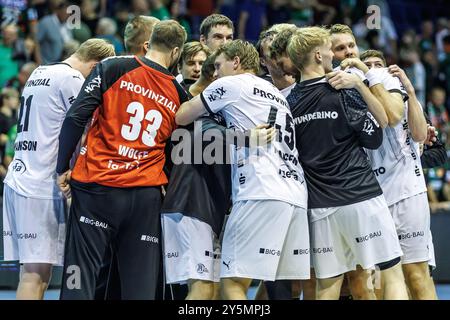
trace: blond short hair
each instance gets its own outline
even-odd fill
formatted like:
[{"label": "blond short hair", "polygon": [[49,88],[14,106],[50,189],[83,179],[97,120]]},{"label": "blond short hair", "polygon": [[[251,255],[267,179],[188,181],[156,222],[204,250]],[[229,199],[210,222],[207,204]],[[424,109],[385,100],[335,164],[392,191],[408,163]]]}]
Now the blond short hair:
[{"label": "blond short hair", "polygon": [[353,36],[354,38],[354,36],[353,32],[349,26],[342,24],[335,24],[331,26],[329,30],[330,34],[330,35],[337,34],[349,34]]},{"label": "blond short hair", "polygon": [[159,50],[168,51],[178,47],[181,50],[187,38],[187,34],[185,30],[177,21],[173,20],[166,20],[159,22],[154,26],[150,41],[149,47],[152,48],[157,47]]},{"label": "blond short hair", "polygon": [[236,57],[240,57],[240,65],[243,70],[251,70],[258,74],[260,62],[258,53],[256,49],[252,44],[247,41],[245,41],[238,39],[226,43],[218,48],[215,53],[216,57],[223,54],[230,60]]},{"label": "blond short hair", "polygon": [[193,41],[184,44],[182,53],[180,59],[179,63],[180,65],[181,66],[187,62],[197,54],[203,51],[206,55],[207,58],[211,53],[211,51],[208,47],[197,41]]},{"label": "blond short hair", "polygon": [[144,44],[144,43],[150,39],[153,29],[154,25],[160,21],[159,19],[154,17],[141,15],[135,17],[128,22],[125,28],[124,35],[124,41],[125,47],[128,52],[132,54],[136,54],[140,52],[141,48]]},{"label": "blond short hair", "polygon": [[295,24],[283,23],[279,23],[281,24],[276,24],[270,27],[267,31],[272,31],[276,33],[279,33],[284,31],[285,30],[297,28]]},{"label": "blond short hair", "polygon": [[114,46],[106,40],[102,39],[93,38],[86,41],[81,44],[79,48],[75,51],[74,55],[78,58],[83,62],[96,61],[100,61],[108,57],[116,55],[115,54]]},{"label": "blond short hair", "polygon": [[287,52],[289,57],[293,63],[299,70],[303,70],[308,62],[310,58],[310,54],[317,48],[325,44],[330,41],[330,35],[329,30],[321,27],[305,27],[297,30],[293,35],[287,48]]},{"label": "blond short hair", "polygon": [[386,60],[383,53],[381,51],[375,50],[367,50],[360,55],[360,60],[363,61],[369,58],[373,58],[372,57],[381,59],[383,62],[384,66],[386,66]]}]

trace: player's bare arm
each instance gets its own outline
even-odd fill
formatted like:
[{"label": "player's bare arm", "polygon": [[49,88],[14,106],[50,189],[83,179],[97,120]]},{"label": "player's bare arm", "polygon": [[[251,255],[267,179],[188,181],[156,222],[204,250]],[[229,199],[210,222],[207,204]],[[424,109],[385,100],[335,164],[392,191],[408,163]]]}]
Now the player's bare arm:
[{"label": "player's bare arm", "polygon": [[374,117],[382,128],[385,128],[388,124],[388,118],[386,113],[383,107],[380,103],[357,75],[348,73],[341,71],[333,71],[335,72],[328,73],[327,77],[330,84],[334,88],[338,90],[343,89],[349,89],[353,88],[357,90],[361,95],[368,106],[369,110]]},{"label": "player's bare arm", "polygon": [[422,108],[416,96],[414,87],[406,75],[404,71],[400,67],[396,65],[391,65],[388,69],[391,74],[399,79],[404,87],[409,97],[408,104],[408,123],[411,134],[414,141],[422,143],[426,140],[428,131],[427,124],[425,118],[423,114]]},{"label": "player's bare arm", "polygon": [[[396,92],[388,92],[382,84],[380,83],[370,86],[370,90],[384,107],[386,114],[388,118],[388,125],[392,127],[399,123],[403,117],[404,109],[404,105],[402,95]],[[366,76],[369,79],[371,75],[368,67],[358,58],[349,58],[342,61],[341,66],[342,69],[353,67],[360,69]]]},{"label": "player's bare arm", "polygon": [[182,104],[176,114],[175,118],[177,125],[187,125],[193,122],[201,116],[207,113],[207,111],[199,95],[192,99]]}]

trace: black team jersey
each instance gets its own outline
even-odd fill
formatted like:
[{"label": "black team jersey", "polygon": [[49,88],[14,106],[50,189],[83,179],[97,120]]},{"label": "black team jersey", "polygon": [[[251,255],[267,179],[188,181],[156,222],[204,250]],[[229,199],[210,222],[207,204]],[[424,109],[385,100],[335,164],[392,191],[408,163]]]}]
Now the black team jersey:
[{"label": "black team jersey", "polygon": [[308,188],[308,208],[323,208],[343,206],[363,201],[381,195],[382,191],[372,171],[371,164],[362,148],[375,149],[382,144],[382,129],[368,112],[367,106],[360,94],[355,90],[334,90],[323,77],[302,82],[296,85],[287,99],[291,109],[295,126],[297,147],[299,151],[299,159],[304,170]]},{"label": "black team jersey", "polygon": [[[221,120],[216,116],[200,118],[201,124],[198,129],[194,130],[194,123],[184,128],[189,130],[191,141],[191,163],[175,164],[172,166],[167,191],[162,208],[162,213],[181,213],[186,216],[196,218],[206,223],[211,226],[213,231],[219,236],[221,231],[225,215],[229,211],[231,204],[231,170],[230,165],[226,164],[225,159],[228,150],[224,142],[226,140],[221,141],[223,148],[222,154],[224,155],[223,164],[217,163],[208,165],[202,162],[198,164],[194,162],[194,152],[199,149],[194,147],[194,144],[200,144],[200,150],[202,153],[211,142],[202,142],[200,134],[204,134],[207,130],[213,129],[218,130],[222,133],[221,137],[226,138],[226,129],[224,125],[218,124]],[[177,148],[183,144],[182,140],[173,146],[172,154],[181,155]]]}]

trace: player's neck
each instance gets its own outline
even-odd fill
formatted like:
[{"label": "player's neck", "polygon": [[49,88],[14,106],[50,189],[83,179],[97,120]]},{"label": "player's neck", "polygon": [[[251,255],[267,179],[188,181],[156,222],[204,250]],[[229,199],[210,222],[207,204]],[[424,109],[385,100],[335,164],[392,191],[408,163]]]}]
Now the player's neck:
[{"label": "player's neck", "polygon": [[322,66],[323,65],[319,65],[315,64],[316,65],[311,65],[307,66],[302,70],[301,75],[301,82],[306,81],[312,79],[319,78],[325,76],[325,72]]},{"label": "player's neck", "polygon": [[274,85],[278,90],[282,90],[290,86],[294,83],[295,83],[295,79],[290,76],[284,76],[284,75],[281,77],[272,77],[272,80]]},{"label": "player's neck", "polygon": [[72,55],[73,56],[71,56],[63,61],[61,62],[67,64],[74,69],[80,71],[82,66],[82,62],[77,58]]},{"label": "player's neck", "polygon": [[154,50],[149,50],[144,57],[162,66],[167,69],[168,69],[171,63],[171,59],[169,55],[166,53]]}]

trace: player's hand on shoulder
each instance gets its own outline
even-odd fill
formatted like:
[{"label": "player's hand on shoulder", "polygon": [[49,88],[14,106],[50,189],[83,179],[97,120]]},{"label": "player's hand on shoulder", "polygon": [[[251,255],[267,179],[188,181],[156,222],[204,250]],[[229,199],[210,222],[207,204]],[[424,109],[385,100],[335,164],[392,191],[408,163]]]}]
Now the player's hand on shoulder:
[{"label": "player's hand on shoulder", "polygon": [[64,195],[67,199],[71,199],[71,193],[70,184],[71,174],[71,170],[69,170],[57,176],[57,183],[60,189],[63,193]]},{"label": "player's hand on shoulder", "polygon": [[343,60],[340,65],[341,69],[344,70],[348,68],[353,67],[358,69],[365,73],[366,73],[370,70],[369,69],[359,58],[348,58],[344,60]]},{"label": "player's hand on shoulder", "polygon": [[433,126],[428,125],[427,130],[427,137],[423,144],[425,145],[432,146],[433,146],[434,142],[438,141],[437,140],[437,133],[438,135],[436,128]]},{"label": "player's hand on shoulder", "polygon": [[359,76],[342,71],[333,71],[335,72],[328,73],[326,76],[330,85],[335,89],[337,90],[346,89],[352,89],[362,84],[362,81]]}]

